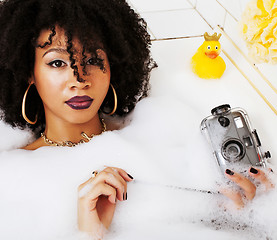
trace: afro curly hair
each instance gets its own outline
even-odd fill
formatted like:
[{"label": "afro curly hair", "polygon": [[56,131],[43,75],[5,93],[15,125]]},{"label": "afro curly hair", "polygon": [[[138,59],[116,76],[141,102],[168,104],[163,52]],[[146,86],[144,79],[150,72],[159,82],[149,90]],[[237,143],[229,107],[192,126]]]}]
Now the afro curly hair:
[{"label": "afro curly hair", "polygon": [[[35,49],[38,47],[42,48],[52,43],[52,38],[56,35],[55,25],[63,29],[67,38],[67,50],[70,56],[71,66],[78,81],[83,81],[79,77],[77,67],[73,58],[73,49],[72,38],[76,37],[83,47],[83,56],[85,60],[84,52],[92,53],[102,69],[101,60],[97,56],[96,50],[102,48],[108,56],[111,70],[111,82],[118,94],[118,107],[115,114],[122,116],[130,112],[135,106],[137,102],[149,93],[149,79],[150,71],[157,65],[151,58],[150,49],[151,43],[145,21],[123,0],[72,0],[68,1],[62,0],[2,0],[0,4],[0,34],[0,97],[1,119],[14,127],[24,128],[29,127],[34,131],[43,129],[45,125],[45,119],[42,102],[35,88],[30,89],[26,106],[27,116],[33,120],[37,114],[38,121],[34,126],[26,123],[21,114],[22,99],[29,84],[28,81],[33,74],[35,57]],[[36,44],[41,31],[46,29],[51,30],[48,41],[41,45]],[[113,109],[113,97],[108,94],[104,102],[108,109]]]}]

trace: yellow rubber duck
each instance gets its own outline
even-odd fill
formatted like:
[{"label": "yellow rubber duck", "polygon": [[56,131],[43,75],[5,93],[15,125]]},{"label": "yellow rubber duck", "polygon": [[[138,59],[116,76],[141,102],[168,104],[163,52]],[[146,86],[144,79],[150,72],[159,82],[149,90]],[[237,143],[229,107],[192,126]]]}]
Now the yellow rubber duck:
[{"label": "yellow rubber duck", "polygon": [[210,35],[206,32],[204,35],[205,40],[201,46],[198,49],[194,56],[192,57],[191,62],[192,68],[194,73],[198,75],[201,78],[207,79],[216,78],[220,78],[224,72],[226,68],[226,65],[223,59],[219,56],[221,49],[221,45],[218,40],[221,36],[221,34],[214,33],[213,35]]}]

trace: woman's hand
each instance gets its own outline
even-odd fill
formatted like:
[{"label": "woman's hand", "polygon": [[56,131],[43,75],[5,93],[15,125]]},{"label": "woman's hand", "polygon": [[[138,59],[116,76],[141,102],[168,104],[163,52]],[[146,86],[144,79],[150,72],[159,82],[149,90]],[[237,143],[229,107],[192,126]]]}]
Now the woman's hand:
[{"label": "woman's hand", "polygon": [[91,178],[87,181],[80,185],[78,189],[79,196],[78,201],[78,226],[80,231],[88,232],[99,239],[103,238],[103,226],[107,229],[111,223],[114,213],[116,202],[117,200],[122,201],[127,200],[127,182],[132,181],[133,178],[122,169],[116,168],[107,167],[102,171],[98,173],[95,177]]},{"label": "woman's hand", "polygon": [[[255,197],[256,193],[256,185],[251,181],[247,178],[243,176],[228,169],[226,169],[225,174],[229,179],[235,183],[242,189],[243,193],[243,194],[237,191],[229,189],[222,189],[221,192],[223,194],[227,197],[231,199],[239,209],[244,207],[244,206],[246,202],[251,200]],[[274,188],[274,186],[267,177],[264,171],[251,167],[248,172],[250,176],[257,180],[257,181],[265,186],[265,190],[268,191],[273,188]]]}]

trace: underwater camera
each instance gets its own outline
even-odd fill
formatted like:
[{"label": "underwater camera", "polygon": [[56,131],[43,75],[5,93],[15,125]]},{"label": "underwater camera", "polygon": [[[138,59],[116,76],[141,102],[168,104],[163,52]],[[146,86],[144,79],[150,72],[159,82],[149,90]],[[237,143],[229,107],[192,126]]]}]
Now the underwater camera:
[{"label": "underwater camera", "polygon": [[226,104],[213,108],[211,111],[212,115],[202,120],[200,128],[202,133],[212,148],[213,153],[222,172],[225,172],[226,168],[243,173],[245,171],[245,167],[254,166],[266,167],[266,159],[271,157],[270,152],[262,152],[261,143],[256,130],[252,129],[250,123],[247,113],[243,109],[239,108],[231,109],[230,105]]}]

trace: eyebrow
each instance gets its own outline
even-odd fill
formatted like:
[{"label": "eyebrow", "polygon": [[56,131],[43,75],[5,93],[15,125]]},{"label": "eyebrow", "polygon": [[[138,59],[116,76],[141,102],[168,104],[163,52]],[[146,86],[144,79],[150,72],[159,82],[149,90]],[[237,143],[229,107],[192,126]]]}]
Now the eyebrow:
[{"label": "eyebrow", "polygon": [[63,54],[68,54],[67,50],[62,48],[52,48],[48,50],[43,54],[42,58],[43,57],[47,54],[51,52],[57,52]]}]

